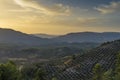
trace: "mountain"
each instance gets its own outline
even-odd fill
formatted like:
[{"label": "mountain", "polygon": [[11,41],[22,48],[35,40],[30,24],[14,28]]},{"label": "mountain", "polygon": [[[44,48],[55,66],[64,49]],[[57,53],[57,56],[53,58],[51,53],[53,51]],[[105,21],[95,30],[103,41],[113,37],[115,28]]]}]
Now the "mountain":
[{"label": "mountain", "polygon": [[0,43],[5,43],[14,44],[18,44],[22,45],[20,44],[31,45],[42,45],[46,44],[53,43],[51,40],[43,38],[36,37],[28,34],[17,31],[10,29],[8,29],[0,28]]},{"label": "mountain", "polygon": [[93,32],[80,32],[78,33],[71,33],[64,35],[53,38],[53,40],[55,40],[61,42],[67,42],[72,43],[77,42],[81,43],[82,42],[91,42],[102,43],[107,41],[111,41],[115,40],[120,39],[120,33],[118,32],[105,32],[101,33]]},{"label": "mountain", "polygon": [[[48,78],[50,78],[54,73],[57,76],[58,80],[92,80],[93,72],[92,73],[93,68],[97,63],[101,64],[103,70],[106,71],[110,69],[114,69],[117,55],[120,50],[120,40],[115,41],[104,44],[102,44],[102,45],[98,47],[93,49],[86,53],[81,55],[77,55],[67,60],[62,64],[51,65],[51,64],[46,65],[46,70],[49,74],[48,73]],[[56,62],[57,64],[57,61]]]},{"label": "mountain", "polygon": [[41,34],[32,34],[32,35],[42,38],[49,38],[47,39],[52,38],[58,37],[56,36],[58,35],[53,35],[45,34],[39,33]]}]

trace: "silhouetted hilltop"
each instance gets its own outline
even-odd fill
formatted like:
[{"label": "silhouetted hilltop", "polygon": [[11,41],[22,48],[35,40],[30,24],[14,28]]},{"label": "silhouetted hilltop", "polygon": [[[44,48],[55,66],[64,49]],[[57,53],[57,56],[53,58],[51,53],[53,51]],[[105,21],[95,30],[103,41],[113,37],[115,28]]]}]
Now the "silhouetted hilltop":
[{"label": "silhouetted hilltop", "polygon": [[17,31],[10,29],[8,29],[0,28],[0,43],[6,43],[15,44],[19,44],[32,45],[41,45],[45,44],[52,43],[52,41],[48,39],[36,37],[28,34]]}]

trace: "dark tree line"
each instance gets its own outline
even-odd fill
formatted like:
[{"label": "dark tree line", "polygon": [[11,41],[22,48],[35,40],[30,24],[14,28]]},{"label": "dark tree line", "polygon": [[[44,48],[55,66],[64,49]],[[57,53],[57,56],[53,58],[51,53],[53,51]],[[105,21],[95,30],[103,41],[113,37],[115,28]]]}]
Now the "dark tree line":
[{"label": "dark tree line", "polygon": [[34,66],[24,67],[20,68],[20,66],[18,69],[17,65],[16,65],[11,61],[8,62],[4,64],[0,64],[0,80],[46,80],[44,76],[45,76],[45,74],[44,70],[40,68],[40,67],[36,65]]}]

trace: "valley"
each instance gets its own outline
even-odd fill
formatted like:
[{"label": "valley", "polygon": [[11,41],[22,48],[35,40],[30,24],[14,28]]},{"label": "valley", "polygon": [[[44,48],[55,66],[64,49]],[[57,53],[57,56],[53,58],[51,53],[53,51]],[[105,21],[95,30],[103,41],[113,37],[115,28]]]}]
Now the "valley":
[{"label": "valley", "polygon": [[[19,71],[21,71],[25,69],[26,70],[21,73],[23,76],[23,72],[25,75],[27,75],[22,77],[26,80],[28,76],[29,80],[33,80],[34,78],[35,77],[31,75],[35,75],[34,71],[31,71],[34,73],[28,74],[29,72],[30,71],[35,69],[37,71],[36,69],[40,69],[44,71],[45,75],[41,76],[43,78],[46,80],[51,80],[55,78],[55,80],[92,80],[95,74],[94,75],[93,70],[94,68],[97,64],[101,66],[101,70],[103,70],[103,72],[109,71],[110,69],[114,69],[116,64],[116,59],[118,54],[120,50],[120,40],[114,40],[102,42],[96,42],[96,40],[93,42],[89,41],[91,42],[85,41],[87,42],[82,42],[74,41],[76,42],[62,41],[64,42],[56,41],[52,39],[45,38],[41,38],[33,36],[12,30],[8,30],[4,29],[2,33],[4,33],[5,34],[3,38],[1,39],[0,40],[4,39],[3,42],[1,40],[0,47],[0,63],[3,65],[8,65],[6,64],[12,65],[14,64],[18,66],[16,67],[22,69]],[[18,40],[16,42],[12,41],[12,38],[8,41],[6,40],[10,37],[11,37],[17,38],[14,40]],[[17,36],[14,36],[10,33],[17,33],[15,34],[13,34]],[[89,40],[93,38],[94,37],[89,37],[88,36]],[[19,41],[19,38],[21,39],[23,40]],[[36,39],[39,43],[37,44]],[[42,44],[41,41],[38,40],[42,40]],[[18,35],[16,35],[16,34],[20,34]],[[115,37],[118,38],[118,37],[119,36]],[[24,41],[29,41],[27,42]],[[1,34],[0,36],[1,38]],[[29,39],[30,37],[30,41]],[[10,64],[9,62],[10,60]]]}]

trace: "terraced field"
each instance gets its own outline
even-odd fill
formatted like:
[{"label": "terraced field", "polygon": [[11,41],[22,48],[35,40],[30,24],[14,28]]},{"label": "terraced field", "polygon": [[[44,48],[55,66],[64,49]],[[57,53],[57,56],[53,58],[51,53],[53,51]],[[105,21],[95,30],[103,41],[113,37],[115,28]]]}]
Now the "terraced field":
[{"label": "terraced field", "polygon": [[115,64],[116,55],[120,50],[120,40],[119,40],[106,44],[102,45],[90,51],[85,54],[81,55],[75,57],[75,59],[72,59],[67,62],[67,64],[58,65],[54,65],[48,64],[44,65],[44,69],[46,70],[47,75],[47,79],[50,80],[51,80],[52,77],[56,77],[59,80],[91,80],[91,79],[93,75],[92,70],[94,66],[96,63],[100,63],[101,64],[104,71],[106,71],[111,68],[114,68]]}]

